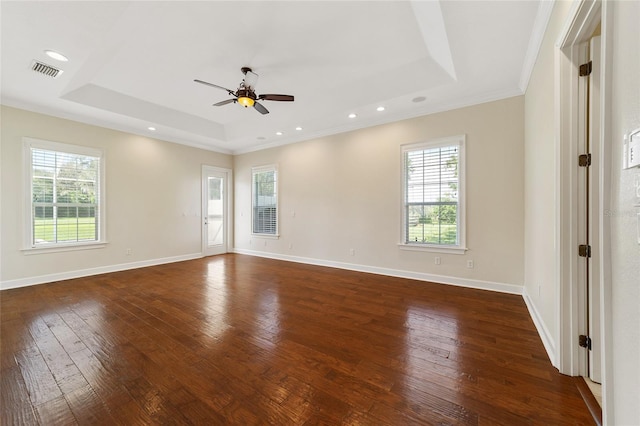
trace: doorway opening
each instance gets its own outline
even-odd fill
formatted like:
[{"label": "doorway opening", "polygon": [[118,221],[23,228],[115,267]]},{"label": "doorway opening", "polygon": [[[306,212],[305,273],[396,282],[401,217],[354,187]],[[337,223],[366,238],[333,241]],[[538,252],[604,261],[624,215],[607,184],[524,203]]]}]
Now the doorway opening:
[{"label": "doorway opening", "polygon": [[607,77],[607,23],[600,1],[584,0],[576,4],[569,17],[570,23],[558,38],[556,60],[558,120],[558,199],[557,216],[559,257],[558,270],[558,339],[557,368],[564,374],[581,377],[594,383],[602,383],[602,415],[606,418],[608,393],[607,389],[608,365],[604,362],[612,356],[607,350],[610,309],[608,309],[610,278],[610,234],[608,218],[605,214],[610,204],[608,187],[611,158],[611,148],[607,139],[607,93],[610,86]]}]

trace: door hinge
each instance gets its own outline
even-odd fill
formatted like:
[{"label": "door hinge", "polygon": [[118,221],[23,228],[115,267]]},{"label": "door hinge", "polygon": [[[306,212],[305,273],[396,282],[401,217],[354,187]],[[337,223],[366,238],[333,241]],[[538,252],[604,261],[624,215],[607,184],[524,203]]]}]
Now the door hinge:
[{"label": "door hinge", "polygon": [[582,167],[587,167],[591,165],[591,154],[581,154],[583,155],[579,155],[579,166]]},{"label": "door hinge", "polygon": [[585,335],[579,335],[579,346],[587,349],[590,350],[592,349],[592,342],[590,337]]},{"label": "door hinge", "polygon": [[586,63],[579,66],[579,76],[587,76],[591,74],[592,70],[592,61],[590,61]]},{"label": "door hinge", "polygon": [[578,253],[580,257],[585,257],[590,258],[591,256],[591,246],[589,245],[579,245],[579,251]]}]

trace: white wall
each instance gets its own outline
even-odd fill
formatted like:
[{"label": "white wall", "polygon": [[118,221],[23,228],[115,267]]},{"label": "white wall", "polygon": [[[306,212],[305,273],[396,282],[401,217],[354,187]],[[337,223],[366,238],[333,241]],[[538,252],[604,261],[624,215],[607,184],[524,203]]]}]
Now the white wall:
[{"label": "white wall", "polygon": [[[2,288],[24,285],[92,271],[98,272],[151,263],[198,256],[201,252],[201,165],[206,164],[228,168],[232,166],[231,156],[198,149],[7,107],[2,107],[1,152],[1,209],[1,274]],[[106,221],[108,246],[100,249],[28,255],[23,252],[23,213],[24,207],[22,137],[28,137],[104,149],[106,153]],[[128,247],[132,251],[130,257],[125,254]]]},{"label": "white wall", "polygon": [[[524,100],[522,96],[388,124],[314,140],[240,155],[234,157],[235,205],[235,243],[237,251],[249,253],[429,279],[520,292],[523,280],[523,134]],[[458,134],[467,134],[467,245],[470,250],[464,255],[399,250],[402,200],[400,145]],[[277,163],[279,168],[280,238],[276,240],[251,236],[251,167]],[[466,261],[473,258],[476,267],[467,269]],[[441,256],[442,264],[434,265],[434,256]],[[355,256],[349,254],[353,247]]]},{"label": "white wall", "polygon": [[547,349],[553,358],[558,345],[556,332],[558,321],[557,301],[558,293],[555,267],[559,254],[556,244],[556,211],[557,195],[555,191],[557,178],[556,169],[557,154],[555,126],[557,122],[554,100],[555,96],[555,43],[563,27],[570,10],[572,2],[566,1],[557,1],[554,7],[525,96],[524,167],[524,284],[526,296],[538,315],[539,324],[546,339]]},{"label": "white wall", "polygon": [[631,131],[640,128],[640,38],[638,24],[640,20],[640,1],[614,1],[611,6],[613,12],[612,39],[613,54],[611,68],[613,75],[612,100],[612,144],[613,162],[612,166],[611,211],[610,217],[612,232],[611,250],[612,270],[611,292],[612,334],[612,347],[613,387],[613,398],[614,420],[616,425],[640,425],[640,245],[637,240],[638,225],[636,216],[640,211],[640,198],[636,196],[635,181],[640,178],[640,168],[622,170],[623,136]]}]

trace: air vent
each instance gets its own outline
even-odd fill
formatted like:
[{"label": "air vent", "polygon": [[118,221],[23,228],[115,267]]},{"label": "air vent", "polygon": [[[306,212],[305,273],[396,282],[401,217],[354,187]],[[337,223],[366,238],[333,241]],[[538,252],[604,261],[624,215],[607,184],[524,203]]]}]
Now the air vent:
[{"label": "air vent", "polygon": [[50,77],[56,78],[64,71],[41,62],[34,60],[30,68],[34,71]]}]

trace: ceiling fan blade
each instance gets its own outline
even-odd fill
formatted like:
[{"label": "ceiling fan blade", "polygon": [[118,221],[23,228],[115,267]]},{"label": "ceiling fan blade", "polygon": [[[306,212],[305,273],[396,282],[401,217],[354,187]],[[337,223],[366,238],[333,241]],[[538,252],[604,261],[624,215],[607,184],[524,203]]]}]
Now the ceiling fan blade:
[{"label": "ceiling fan blade", "polygon": [[258,96],[258,99],[262,100],[279,101],[294,101],[294,96],[290,95],[274,94],[262,94]]},{"label": "ceiling fan blade", "polygon": [[235,96],[235,93],[229,89],[225,88],[221,86],[204,81],[198,79],[194,79],[194,83],[195,82],[209,86],[223,90],[227,91],[230,94]]},{"label": "ceiling fan blade", "polygon": [[213,104],[213,106],[222,106],[230,103],[235,102],[238,100],[234,98],[235,99],[229,99]]},{"label": "ceiling fan blade", "polygon": [[258,80],[258,74],[255,73],[251,71],[247,71],[245,74],[244,82],[244,86],[249,89],[254,90]]},{"label": "ceiling fan blade", "polygon": [[269,112],[263,105],[257,102],[254,103],[254,108],[264,115],[264,114],[268,114]]}]

